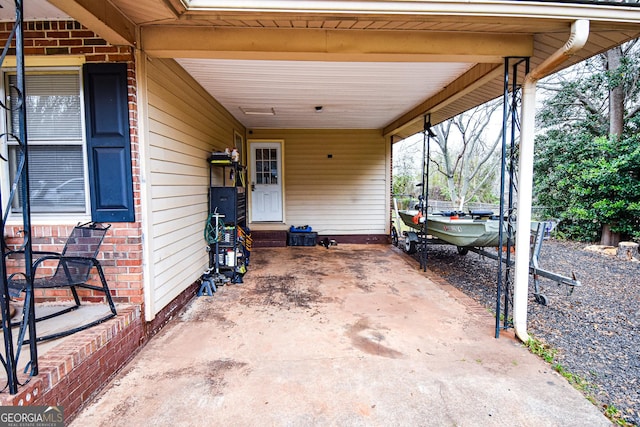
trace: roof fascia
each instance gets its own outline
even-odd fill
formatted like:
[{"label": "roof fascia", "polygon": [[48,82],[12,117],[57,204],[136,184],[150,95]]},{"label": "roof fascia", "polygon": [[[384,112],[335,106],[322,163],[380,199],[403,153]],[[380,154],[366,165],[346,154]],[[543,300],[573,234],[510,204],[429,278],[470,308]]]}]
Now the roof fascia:
[{"label": "roof fascia", "polygon": [[640,23],[640,8],[628,5],[594,4],[559,2],[516,1],[497,0],[401,1],[348,1],[328,0],[315,2],[294,0],[267,0],[239,2],[235,0],[183,0],[186,4],[187,10],[186,15],[200,17],[231,13],[244,14],[267,14],[272,13],[350,15],[427,15],[516,18],[576,20],[577,19],[587,19],[591,21],[601,21],[625,23]]},{"label": "roof fascia", "polygon": [[161,0],[172,13],[177,17],[184,15],[188,10],[188,6],[189,0]]},{"label": "roof fascia", "polygon": [[531,56],[533,52],[533,36],[525,34],[472,33],[451,32],[371,31],[366,32],[314,29],[223,28],[176,26],[151,26],[141,28],[141,47],[149,56],[175,58],[260,59],[381,62],[390,61],[424,61],[482,63],[502,63],[504,55],[521,56]]}]

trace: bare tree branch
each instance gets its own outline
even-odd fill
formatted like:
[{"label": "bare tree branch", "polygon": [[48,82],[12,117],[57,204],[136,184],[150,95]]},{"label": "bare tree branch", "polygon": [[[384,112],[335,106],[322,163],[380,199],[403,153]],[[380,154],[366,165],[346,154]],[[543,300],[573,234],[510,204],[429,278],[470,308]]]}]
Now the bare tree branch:
[{"label": "bare tree branch", "polygon": [[[477,176],[485,176],[484,167],[495,175],[495,167],[485,167],[490,163],[495,161],[494,151],[501,139],[501,128],[496,138],[489,134],[491,121],[494,115],[503,104],[498,101],[485,104],[440,124],[436,128],[436,134],[438,138],[438,152],[433,155],[434,162],[438,167],[438,172],[444,176],[447,188],[452,201],[456,204],[469,200],[481,191],[476,186],[487,186],[489,177],[477,181]],[[445,135],[452,136],[451,140],[443,140]],[[456,131],[453,139],[452,129]]]}]

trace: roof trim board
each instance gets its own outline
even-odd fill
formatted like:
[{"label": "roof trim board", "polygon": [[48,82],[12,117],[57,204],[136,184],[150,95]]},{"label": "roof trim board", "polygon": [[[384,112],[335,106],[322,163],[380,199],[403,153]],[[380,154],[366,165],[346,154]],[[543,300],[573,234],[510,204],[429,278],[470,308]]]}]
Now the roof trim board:
[{"label": "roof trim board", "polygon": [[492,33],[478,33],[390,31],[353,31],[310,29],[238,28],[193,27],[151,27],[143,27],[141,34],[141,48],[151,56],[174,58],[255,59],[349,61],[436,62],[462,62],[503,63],[503,56],[531,56],[533,52],[533,36],[525,34],[520,35]]},{"label": "roof trim board", "polygon": [[337,19],[342,19],[341,15],[353,15],[386,16],[419,15],[422,19],[425,15],[440,16],[470,16],[474,18],[483,17],[507,19],[512,18],[547,19],[551,16],[555,19],[566,19],[572,21],[579,19],[587,19],[592,21],[637,22],[637,18],[629,16],[630,12],[634,14],[640,13],[640,8],[625,4],[592,4],[565,2],[472,0],[460,1],[364,1],[356,0],[346,1],[332,0],[314,1],[282,0],[258,0],[238,2],[237,0],[181,0],[183,16],[203,18],[207,16],[216,17],[241,13],[245,19],[252,14],[264,15],[270,13],[279,15],[292,14],[337,15]]}]

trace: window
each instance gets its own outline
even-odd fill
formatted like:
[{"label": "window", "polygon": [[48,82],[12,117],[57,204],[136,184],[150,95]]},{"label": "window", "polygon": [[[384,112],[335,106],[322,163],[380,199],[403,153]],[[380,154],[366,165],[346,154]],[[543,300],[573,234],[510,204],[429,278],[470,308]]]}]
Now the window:
[{"label": "window", "polygon": [[[79,214],[88,214],[88,206],[86,145],[84,139],[81,82],[79,71],[59,71],[48,73],[28,73],[25,77],[26,95],[30,197],[32,213]],[[7,129],[10,134],[18,132],[18,115],[11,112],[15,110],[18,101],[17,92],[15,88],[17,77],[14,73],[6,75],[5,86],[8,97]],[[16,140],[8,137],[9,171],[10,181],[13,185],[21,158],[21,151]],[[21,193],[17,191],[11,207],[13,213],[21,213],[23,204]]]},{"label": "window", "polygon": [[[36,215],[88,217],[97,222],[135,222],[128,96],[128,63],[90,63],[74,70],[29,70],[25,78],[26,94],[30,199],[31,213]],[[13,88],[18,78],[14,72],[4,74],[4,83],[7,111],[5,118],[5,134],[17,133],[18,116],[11,113],[18,105],[17,91]],[[13,185],[22,156],[20,145],[14,137],[8,135],[6,154],[10,167],[2,169],[3,177],[10,175],[8,180],[3,179],[4,190]],[[11,212],[15,214],[23,210],[24,202],[17,193],[11,203]]]},{"label": "window", "polygon": [[278,184],[277,165],[277,149],[261,148],[257,148],[255,153],[256,159],[256,184]]}]

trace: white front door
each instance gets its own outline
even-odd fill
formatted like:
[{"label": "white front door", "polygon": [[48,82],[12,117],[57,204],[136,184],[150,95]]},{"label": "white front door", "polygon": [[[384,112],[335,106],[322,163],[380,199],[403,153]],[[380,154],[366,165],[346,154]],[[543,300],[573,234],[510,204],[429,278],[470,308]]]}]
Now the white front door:
[{"label": "white front door", "polygon": [[283,216],[281,146],[280,142],[250,142],[251,186],[251,206],[252,222],[283,221]]}]

